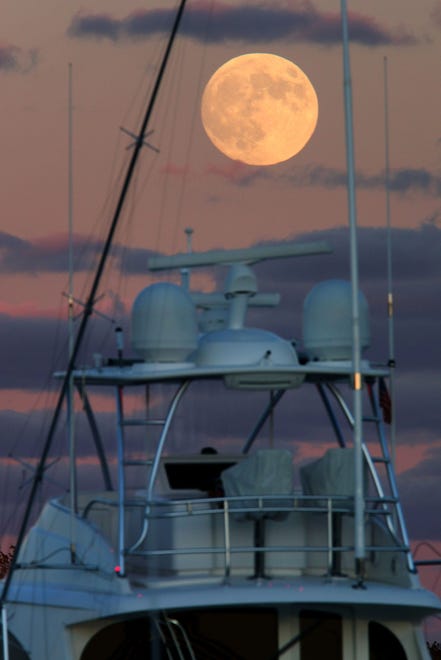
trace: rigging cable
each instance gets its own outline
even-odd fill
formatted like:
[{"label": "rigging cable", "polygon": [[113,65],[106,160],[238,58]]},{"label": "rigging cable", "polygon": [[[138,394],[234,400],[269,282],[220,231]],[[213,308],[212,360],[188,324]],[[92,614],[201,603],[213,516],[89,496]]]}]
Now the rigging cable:
[{"label": "rigging cable", "polygon": [[93,305],[106,263],[116,229],[125,201],[147,128],[155,103],[169,57],[180,23],[186,0],[181,0],[152,93],[133,151],[123,185],[111,223],[106,241],[86,304],[85,309],[69,361],[45,443],[36,471],[26,509],[18,537],[14,554],[9,571],[5,579],[0,599],[0,607],[3,614],[19,552],[24,539],[35,497],[43,475],[48,454],[50,450],[70,378],[75,366],[75,362],[81,346],[89,318],[93,310]]}]

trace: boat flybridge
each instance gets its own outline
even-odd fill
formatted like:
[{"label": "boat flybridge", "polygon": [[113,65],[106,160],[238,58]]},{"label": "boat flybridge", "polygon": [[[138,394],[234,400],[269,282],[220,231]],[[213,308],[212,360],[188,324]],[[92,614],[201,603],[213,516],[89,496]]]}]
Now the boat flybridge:
[{"label": "boat flybridge", "polygon": [[[161,280],[143,289],[133,304],[131,326],[132,359],[123,353],[121,344],[113,357],[94,355],[93,366],[75,370],[73,377],[95,440],[105,486],[81,491],[76,485],[82,462],[74,456],[70,493],[47,502],[21,547],[7,603],[10,658],[85,660],[126,659],[203,659],[396,660],[428,658],[420,623],[440,608],[438,599],[420,586],[412,558],[379,403],[378,383],[388,375],[388,368],[361,360],[364,403],[361,484],[354,477],[353,415],[351,411],[352,375],[351,293],[349,283],[336,279],[316,284],[304,301],[302,346],[266,330],[245,325],[249,307],[277,307],[279,295],[259,292],[252,265],[261,260],[327,252],[326,244],[284,243],[240,250],[193,253],[150,259],[150,270],[182,269],[182,285]],[[194,413],[210,418],[204,407],[223,406],[222,387],[236,399],[234,414],[243,429],[245,412],[240,397],[255,395],[262,407],[252,406],[254,420],[245,436],[220,437],[208,429],[196,450],[189,436],[198,419],[179,431],[186,402],[195,386],[205,396],[191,400]],[[296,396],[306,389],[327,415],[329,432],[307,460],[296,461]],[[221,293],[192,293],[189,284],[189,269],[223,263],[229,270]],[[102,394],[104,388],[114,393],[116,433],[102,432],[92,406],[94,390]],[[291,414],[292,443],[277,437],[275,420],[281,406]],[[369,319],[366,299],[359,293],[362,350],[369,346]],[[356,500],[362,507],[362,557],[356,557]],[[135,391],[141,391],[146,408],[128,411]]]}]

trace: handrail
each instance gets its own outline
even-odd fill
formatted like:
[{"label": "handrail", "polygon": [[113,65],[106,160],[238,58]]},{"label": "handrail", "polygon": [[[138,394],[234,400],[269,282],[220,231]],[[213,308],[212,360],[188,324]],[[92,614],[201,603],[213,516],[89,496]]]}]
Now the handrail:
[{"label": "handrail", "polygon": [[[268,553],[268,557],[278,554],[290,555],[305,553],[304,564],[285,564],[286,570],[307,571],[311,568],[306,555],[320,552],[324,561],[313,559],[313,570],[322,570],[325,575],[339,575],[340,558],[355,551],[351,537],[337,537],[333,533],[337,515],[353,517],[352,498],[345,496],[304,495],[299,493],[287,495],[210,497],[166,500],[152,500],[149,504],[149,514],[150,530],[154,544],[133,550],[124,548],[125,558],[144,558],[146,575],[150,573],[148,560],[155,557],[223,556],[223,565],[218,563],[207,568],[206,559],[198,565],[195,561],[191,569],[211,575],[219,570],[227,582],[232,572],[232,557],[239,555]],[[264,516],[272,517],[274,513],[283,514],[302,514],[308,516],[321,516],[320,535],[307,542],[286,534],[272,536],[271,541],[256,545],[251,532],[255,517]],[[391,534],[384,521],[390,513],[383,507],[397,505],[396,499],[392,497],[367,497],[365,501],[366,524],[373,521],[384,534],[377,544],[366,543],[366,551],[374,553],[401,553],[407,558],[410,554],[409,546]],[[157,536],[154,521],[168,521],[171,529],[176,519],[189,520],[202,517],[207,519],[206,530],[218,530],[211,544],[208,537],[195,535],[192,543],[191,525],[188,545],[182,545],[174,535]],[[97,496],[86,503],[80,516],[85,524],[92,524],[99,529],[99,518],[94,520],[94,509],[97,505],[117,512],[118,500],[101,496]],[[19,569],[74,569],[72,565],[51,564],[46,558],[37,563],[20,563]],[[133,497],[125,501],[126,515],[132,510],[144,511],[146,504],[145,497]],[[232,522],[238,515],[248,519],[251,528],[245,535],[235,536],[242,522]],[[282,529],[284,524],[296,526],[293,519],[278,520],[276,526]],[[96,564],[79,564],[84,570],[100,570]],[[68,507],[54,499],[53,505],[68,511]],[[350,579],[354,578],[350,570],[344,565]],[[242,564],[239,570],[247,570],[247,566]],[[219,523],[212,527],[217,516]],[[108,520],[108,514],[104,509],[104,516]],[[103,508],[97,514],[103,515]]]},{"label": "handrail", "polygon": [[[245,496],[189,498],[168,500],[152,499],[148,503],[143,496],[126,500],[126,511],[138,509],[148,512],[148,524],[153,525],[154,520],[165,520],[186,519],[205,517],[208,523],[218,517],[221,534],[213,545],[197,545],[198,541],[183,547],[178,544],[170,545],[170,541],[159,541],[157,547],[133,546],[122,549],[126,560],[130,557],[172,557],[198,555],[220,555],[224,557],[223,577],[227,581],[231,575],[233,555],[248,553],[321,553],[327,557],[323,562],[323,569],[330,575],[335,574],[339,566],[338,558],[354,551],[353,543],[348,544],[344,539],[334,538],[335,515],[354,517],[353,498],[345,496],[306,495],[295,493],[289,495]],[[258,547],[251,542],[243,546],[235,537],[231,526],[233,520],[239,518],[252,522],[259,518],[273,518],[278,514],[285,516],[292,513],[313,516],[320,515],[326,517],[324,537],[317,539],[317,544],[292,542],[287,535],[287,543],[266,543]],[[386,522],[397,502],[395,497],[370,497],[365,497],[365,522],[375,521],[387,536],[379,544],[366,543],[366,551],[374,553],[398,552],[404,554],[409,568],[410,547],[406,542],[390,532]],[[115,507],[118,502],[96,497],[88,503],[83,512],[84,519],[93,516],[93,507],[97,504]],[[277,524],[283,525],[285,521],[279,520]]]},{"label": "handrail", "polygon": [[171,401],[165,419],[153,461],[147,489],[147,494],[143,527],[137,541],[131,546],[130,550],[136,550],[144,541],[148,532],[149,510],[150,503],[153,499],[153,494],[164,446],[167,438],[169,429],[180,401],[190,384],[191,380],[186,380],[180,384]]},{"label": "handrail", "polygon": [[[347,501],[354,499],[343,496],[328,497],[324,496],[296,495],[240,496],[224,498],[205,498],[165,501],[159,500],[150,504],[150,519],[171,519],[204,516],[223,516],[224,541],[215,546],[198,546],[150,548],[127,552],[127,556],[150,557],[207,556],[224,555],[224,578],[227,582],[231,575],[231,560],[233,555],[252,553],[319,553],[325,554],[327,558],[323,563],[323,567],[329,576],[337,574],[334,570],[334,558],[338,555],[354,551],[354,545],[340,542],[336,546],[333,535],[333,514],[354,515],[353,503]],[[293,512],[314,515],[325,515],[327,519],[326,544],[264,544],[260,546],[253,544],[242,545],[232,542],[230,525],[232,516],[242,515],[253,523],[253,516],[263,516],[278,513],[284,514]],[[378,503],[396,505],[396,499],[391,497],[383,498],[369,497],[365,499],[368,505],[365,509],[367,518],[377,519],[389,513],[383,508],[377,509]],[[407,556],[410,552],[409,546],[398,541],[393,534],[389,534],[391,545],[378,545],[366,544],[366,552],[400,552]],[[254,507],[249,504],[253,499],[257,502]],[[267,504],[276,500],[277,504]],[[323,504],[313,503],[318,500]]]},{"label": "handrail", "polygon": [[[328,502],[350,502],[353,498],[343,495],[305,495],[301,494],[281,495],[274,494],[265,496],[248,495],[223,497],[191,498],[167,500],[163,499],[151,499],[148,504],[150,510],[148,518],[181,517],[183,513],[177,512],[155,514],[152,508],[170,508],[180,506],[187,508],[186,515],[191,516],[223,513],[223,507],[228,508],[232,514],[304,512],[328,513]],[[379,504],[396,504],[398,500],[393,497],[378,497],[370,496],[365,498],[365,502],[373,506],[365,509],[366,514],[378,517],[390,515],[390,511],[377,508]],[[118,507],[118,502],[104,497],[98,497],[90,500],[83,511],[81,517],[86,520],[89,513],[93,508],[95,504],[107,505],[113,508]],[[146,507],[146,499],[142,496],[125,501],[126,509]],[[332,513],[353,514],[353,507],[351,503],[350,505],[338,507],[332,506]],[[246,502],[242,508],[230,508],[233,502]],[[281,506],[281,502],[304,502],[303,507],[297,504]],[[213,508],[198,509],[196,505],[212,505]],[[319,500],[327,504],[313,506],[313,501]],[[258,504],[254,507],[248,505],[251,500],[256,500]],[[276,505],[264,505],[266,501],[276,501]],[[394,534],[390,537],[396,538]]]}]

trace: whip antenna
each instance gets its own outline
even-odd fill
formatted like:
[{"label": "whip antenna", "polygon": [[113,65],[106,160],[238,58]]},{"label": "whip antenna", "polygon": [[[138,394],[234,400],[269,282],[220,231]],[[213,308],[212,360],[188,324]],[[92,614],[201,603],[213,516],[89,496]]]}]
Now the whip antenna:
[{"label": "whip antenna", "polygon": [[387,308],[388,330],[388,346],[389,354],[388,365],[390,368],[390,397],[392,404],[390,407],[390,425],[391,423],[390,435],[391,455],[392,465],[395,466],[396,456],[396,430],[395,405],[395,350],[394,327],[394,307],[392,277],[392,240],[391,223],[390,200],[390,170],[389,147],[389,122],[388,99],[388,64],[387,55],[384,58],[384,113],[385,147],[385,187],[386,209],[386,232],[387,254]]}]

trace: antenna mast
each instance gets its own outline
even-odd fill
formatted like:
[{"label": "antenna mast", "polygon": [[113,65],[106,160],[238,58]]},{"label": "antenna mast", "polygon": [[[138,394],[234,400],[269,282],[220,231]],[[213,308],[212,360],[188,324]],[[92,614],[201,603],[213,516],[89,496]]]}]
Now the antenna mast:
[{"label": "antenna mast", "polygon": [[394,306],[392,276],[392,245],[391,222],[390,199],[390,169],[389,146],[389,119],[388,96],[388,61],[386,55],[384,58],[384,116],[385,138],[385,184],[386,206],[387,265],[387,306],[389,354],[388,365],[390,369],[390,395],[392,403],[390,414],[391,429],[390,433],[391,455],[392,465],[395,466],[396,458],[396,441],[395,394],[395,350],[394,327]]}]

